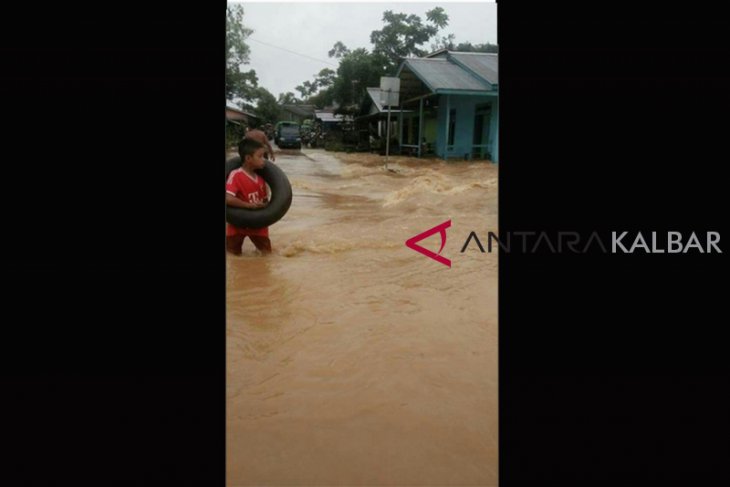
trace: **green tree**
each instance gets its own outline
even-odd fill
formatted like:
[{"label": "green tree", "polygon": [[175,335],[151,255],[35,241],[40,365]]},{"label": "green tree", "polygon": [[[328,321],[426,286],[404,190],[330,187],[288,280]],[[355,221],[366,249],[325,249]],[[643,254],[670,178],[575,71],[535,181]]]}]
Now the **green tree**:
[{"label": "green tree", "polygon": [[296,86],[295,88],[300,94],[303,99],[305,99],[314,94],[317,90],[316,84],[312,82],[308,81],[304,81],[301,85]]},{"label": "green tree", "polygon": [[469,42],[462,42],[457,45],[453,50],[463,52],[471,52],[494,53],[498,53],[498,45],[488,43],[482,44],[476,44],[474,45]]},{"label": "green tree", "polygon": [[341,41],[337,41],[333,47],[328,53],[329,57],[333,57],[338,59],[350,53],[350,51]]},{"label": "green tree", "polygon": [[318,89],[325,89],[333,85],[336,77],[336,71],[328,68],[324,68],[319,72],[315,78],[314,83]]},{"label": "green tree", "polygon": [[317,94],[310,97],[305,102],[314,106],[319,109],[323,109],[326,107],[332,106],[334,103],[334,90],[333,86],[323,90],[320,90]]},{"label": "green tree", "polygon": [[252,29],[245,27],[243,23],[244,9],[240,4],[227,5],[226,16],[226,95],[228,99],[239,98],[249,101],[254,98],[258,80],[254,70],[242,71],[241,67],[249,63],[250,48],[244,41],[253,33]]},{"label": "green tree", "polygon": [[[340,105],[339,113],[355,113],[366,95],[366,87],[380,86],[380,77],[394,74],[402,59],[411,56],[422,56],[426,54],[420,47],[436,35],[443,28],[447,26],[449,18],[442,7],[436,7],[426,12],[426,24],[419,16],[393,12],[389,10],[383,13],[384,28],[371,32],[372,53],[364,48],[351,50],[339,40],[329,52],[329,56],[341,60],[336,72],[326,68],[318,73],[313,82],[305,82],[295,88],[307,102],[321,108],[336,102]],[[453,43],[454,38],[453,34],[441,39]]]},{"label": "green tree", "polygon": [[[334,84],[336,79],[337,74],[334,70],[327,68],[323,69],[315,76],[313,81],[306,81],[294,88],[300,93],[302,98],[308,103],[313,103],[309,100],[321,92],[329,90]],[[327,98],[327,95],[323,95],[320,100]]]},{"label": "green tree", "polygon": [[255,91],[255,96],[257,103],[255,110],[256,115],[260,118],[262,124],[269,123],[274,123],[279,120],[280,112],[280,107],[276,97],[263,87],[258,87]]},{"label": "green tree", "polygon": [[353,105],[359,105],[366,93],[366,87],[380,86],[380,77],[385,76],[387,61],[381,55],[370,53],[363,47],[352,51],[342,57],[337,71],[337,75],[332,86],[334,100],[340,104],[343,111],[354,110]]},{"label": "green tree", "polygon": [[453,33],[446,36],[440,37],[437,41],[431,44],[431,51],[434,52],[443,49],[447,49],[452,51],[455,50],[455,36]]},{"label": "green tree", "polygon": [[428,20],[440,29],[445,28],[448,24],[449,18],[442,7],[436,7],[428,12],[427,10],[426,16]]},{"label": "green tree", "polygon": [[390,10],[384,12],[382,21],[386,24],[381,30],[372,31],[370,40],[373,45],[373,54],[383,56],[388,61],[388,71],[394,71],[403,59],[412,56],[423,56],[428,53],[418,47],[427,42],[438,33],[440,29],[448,26],[448,16],[441,7],[436,7],[426,13],[427,23],[423,23],[420,17],[413,14],[395,13]]},{"label": "green tree", "polygon": [[297,99],[293,92],[288,92],[286,93],[282,93],[279,95],[278,102],[279,105],[290,105],[297,104],[301,103],[301,100]]}]

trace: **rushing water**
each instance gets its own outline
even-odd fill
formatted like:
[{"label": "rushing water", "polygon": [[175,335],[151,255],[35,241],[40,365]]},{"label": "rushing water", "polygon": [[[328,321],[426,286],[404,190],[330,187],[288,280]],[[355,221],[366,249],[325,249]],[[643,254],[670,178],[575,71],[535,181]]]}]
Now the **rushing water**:
[{"label": "rushing water", "polygon": [[[269,229],[274,254],[259,257],[248,240],[242,257],[227,256],[227,485],[298,485],[497,486],[497,253],[480,253],[475,244],[459,253],[471,229],[481,235],[497,229],[497,168],[489,163],[428,161],[392,157],[387,172],[378,156],[336,154],[304,149],[303,153],[277,154],[277,163],[288,175],[295,193],[290,211]],[[405,240],[449,219],[453,220],[442,254],[452,260],[451,269],[404,246]],[[441,244],[438,234],[419,243],[436,252]]]}]

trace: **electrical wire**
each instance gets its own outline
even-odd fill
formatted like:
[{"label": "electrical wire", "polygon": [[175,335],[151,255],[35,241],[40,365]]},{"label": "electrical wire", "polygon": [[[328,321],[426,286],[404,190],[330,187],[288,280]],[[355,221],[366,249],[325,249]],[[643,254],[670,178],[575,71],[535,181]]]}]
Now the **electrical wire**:
[{"label": "electrical wire", "polygon": [[282,50],[286,52],[313,60],[322,63],[335,67],[338,67],[338,65],[327,61],[316,58],[303,54],[278,46],[271,44],[249,37],[247,39],[270,47]]}]

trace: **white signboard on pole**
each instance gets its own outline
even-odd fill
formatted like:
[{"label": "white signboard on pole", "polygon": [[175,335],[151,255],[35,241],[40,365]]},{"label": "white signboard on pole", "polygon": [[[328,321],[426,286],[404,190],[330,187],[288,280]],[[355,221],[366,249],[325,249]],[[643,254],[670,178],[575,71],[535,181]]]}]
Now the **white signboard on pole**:
[{"label": "white signboard on pole", "polygon": [[400,79],[396,77],[380,77],[380,101],[382,106],[398,106],[399,102],[400,83]]}]

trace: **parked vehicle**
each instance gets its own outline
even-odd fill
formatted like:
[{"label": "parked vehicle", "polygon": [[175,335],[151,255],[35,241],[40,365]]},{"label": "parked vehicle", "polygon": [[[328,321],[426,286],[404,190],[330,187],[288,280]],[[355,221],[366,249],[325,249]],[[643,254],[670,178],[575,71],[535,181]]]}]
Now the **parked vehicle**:
[{"label": "parked vehicle", "polygon": [[278,147],[283,148],[292,148],[301,149],[301,140],[299,124],[294,122],[280,122],[276,124],[275,138],[275,142]]}]

